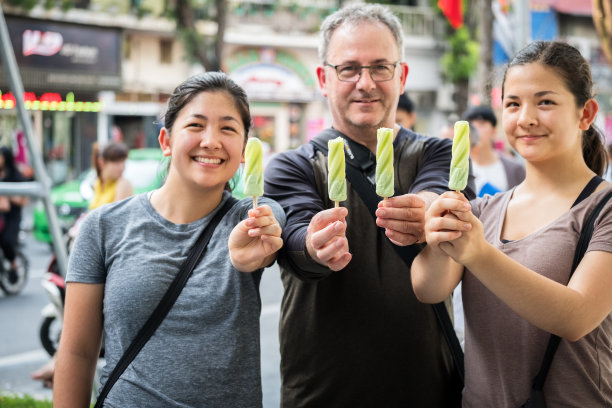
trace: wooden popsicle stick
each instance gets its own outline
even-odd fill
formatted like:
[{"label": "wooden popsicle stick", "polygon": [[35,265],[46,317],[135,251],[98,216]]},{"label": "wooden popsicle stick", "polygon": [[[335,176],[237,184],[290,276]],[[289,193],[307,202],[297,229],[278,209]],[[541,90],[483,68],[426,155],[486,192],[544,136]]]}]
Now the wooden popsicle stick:
[{"label": "wooden popsicle stick", "polygon": [[254,196],[253,199],[253,209],[257,208],[258,206],[257,196]]},{"label": "wooden popsicle stick", "polygon": [[335,202],[334,208],[339,208],[339,201],[334,201],[334,204]]}]

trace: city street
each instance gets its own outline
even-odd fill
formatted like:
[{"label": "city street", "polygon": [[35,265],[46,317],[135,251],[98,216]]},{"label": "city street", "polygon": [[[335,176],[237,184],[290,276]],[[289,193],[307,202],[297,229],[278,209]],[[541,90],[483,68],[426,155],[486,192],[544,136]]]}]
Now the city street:
[{"label": "city street", "polygon": [[[13,297],[7,297],[0,293],[0,392],[25,393],[39,399],[52,399],[52,391],[44,388],[40,383],[30,379],[30,373],[48,360],[49,357],[41,346],[38,335],[38,331],[41,320],[41,310],[48,301],[40,282],[51,258],[50,246],[35,241],[30,234],[24,234],[23,250],[30,262],[30,277],[28,285],[20,295]],[[278,350],[278,321],[282,286],[277,265],[275,265],[265,271],[260,288],[262,301],[261,328],[263,401],[263,407],[278,407],[280,402],[280,379],[279,370],[280,358]]]}]

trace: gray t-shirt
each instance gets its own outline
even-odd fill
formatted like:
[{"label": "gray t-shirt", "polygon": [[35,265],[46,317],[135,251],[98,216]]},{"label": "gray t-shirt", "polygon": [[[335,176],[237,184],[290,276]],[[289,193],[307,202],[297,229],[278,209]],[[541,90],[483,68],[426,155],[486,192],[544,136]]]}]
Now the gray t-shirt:
[{"label": "gray t-shirt", "polygon": [[[466,269],[462,282],[465,317],[465,384],[463,406],[467,408],[494,407],[518,407],[527,400],[532,383],[541,365],[550,335],[522,318],[499,299]],[[514,190],[475,200],[472,204],[474,214],[483,222],[486,240],[504,253],[526,267],[548,278],[563,284],[567,284],[580,232],[589,214],[606,193],[612,191],[611,187],[593,194],[551,223],[516,241],[502,242],[500,238],[507,207]],[[612,312],[596,328],[576,342],[562,340],[552,362],[544,387],[544,393],[548,407],[612,407]],[[612,252],[612,199],[604,207],[595,222],[594,229],[587,251]]]},{"label": "gray t-shirt", "polygon": [[[261,305],[258,288],[263,269],[252,273],[240,273],[230,263],[227,243],[230,232],[236,224],[247,217],[253,201],[245,198],[233,206],[220,222],[203,256],[176,302],[158,329],[113,387],[104,403],[107,407],[260,407],[262,403],[260,364],[259,321]],[[103,384],[134,337],[156,306],[175,276],[200,232],[216,212],[189,224],[175,224],[162,217],[154,210],[144,193],[100,208],[89,214],[82,226],[69,261],[67,282],[105,284],[103,303],[106,363],[101,380]],[[282,227],[285,222],[284,212],[273,200],[263,198],[260,203],[270,205]],[[222,204],[230,196],[225,192]]]}]

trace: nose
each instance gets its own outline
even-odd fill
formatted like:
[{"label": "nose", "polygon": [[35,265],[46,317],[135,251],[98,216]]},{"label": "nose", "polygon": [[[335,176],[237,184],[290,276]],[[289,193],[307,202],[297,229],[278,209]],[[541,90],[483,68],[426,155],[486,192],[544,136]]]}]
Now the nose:
[{"label": "nose", "polygon": [[372,79],[369,68],[366,67],[362,67],[360,74],[360,76],[356,84],[356,85],[358,89],[367,90],[373,89],[375,86],[375,81]]},{"label": "nose", "polygon": [[519,115],[517,124],[521,127],[525,128],[534,127],[537,123],[537,117],[536,110],[532,107],[526,104],[521,107]]},{"label": "nose", "polygon": [[202,132],[202,136],[200,144],[200,147],[207,149],[221,149],[221,137],[220,133],[214,130],[211,126],[207,126],[205,130]]}]

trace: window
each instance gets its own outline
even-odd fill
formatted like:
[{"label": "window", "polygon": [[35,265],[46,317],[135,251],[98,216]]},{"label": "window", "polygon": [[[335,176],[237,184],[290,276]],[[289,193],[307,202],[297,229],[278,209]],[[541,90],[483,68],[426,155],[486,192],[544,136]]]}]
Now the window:
[{"label": "window", "polygon": [[160,63],[165,64],[171,64],[172,62],[172,49],[173,41],[170,39],[161,39],[160,42]]}]

